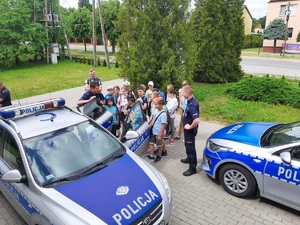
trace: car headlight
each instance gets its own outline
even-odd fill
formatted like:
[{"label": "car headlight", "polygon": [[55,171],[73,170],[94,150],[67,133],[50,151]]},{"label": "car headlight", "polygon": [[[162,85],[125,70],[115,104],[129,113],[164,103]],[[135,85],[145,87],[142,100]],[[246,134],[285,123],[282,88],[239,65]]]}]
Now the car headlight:
[{"label": "car headlight", "polygon": [[212,141],[211,140],[207,140],[207,142],[206,147],[211,151],[215,151],[213,152],[218,151],[226,151],[230,149],[230,148],[224,146],[218,145]]},{"label": "car headlight", "polygon": [[160,177],[166,193],[166,195],[168,198],[169,204],[171,201],[171,191],[170,187],[166,178],[163,174],[159,172]]}]

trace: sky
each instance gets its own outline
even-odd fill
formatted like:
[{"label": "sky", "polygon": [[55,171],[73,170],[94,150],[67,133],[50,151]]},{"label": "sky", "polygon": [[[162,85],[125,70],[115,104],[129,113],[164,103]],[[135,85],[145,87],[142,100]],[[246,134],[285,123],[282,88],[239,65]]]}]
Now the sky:
[{"label": "sky", "polygon": [[[250,12],[250,13],[254,19],[255,18],[258,19],[264,16],[266,16],[267,8],[267,7],[269,0],[245,0],[245,4]],[[61,7],[62,6],[66,8],[72,7],[77,8],[78,2],[79,1],[73,0],[60,0]]]}]

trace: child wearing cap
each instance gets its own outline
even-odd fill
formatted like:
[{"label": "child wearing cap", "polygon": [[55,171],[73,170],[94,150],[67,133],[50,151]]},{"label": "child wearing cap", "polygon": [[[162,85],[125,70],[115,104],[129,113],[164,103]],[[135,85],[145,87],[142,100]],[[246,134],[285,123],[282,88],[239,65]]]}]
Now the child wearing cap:
[{"label": "child wearing cap", "polygon": [[107,100],[109,98],[113,98],[114,92],[114,88],[111,86],[110,85],[107,89],[108,92],[105,96],[105,100]]}]

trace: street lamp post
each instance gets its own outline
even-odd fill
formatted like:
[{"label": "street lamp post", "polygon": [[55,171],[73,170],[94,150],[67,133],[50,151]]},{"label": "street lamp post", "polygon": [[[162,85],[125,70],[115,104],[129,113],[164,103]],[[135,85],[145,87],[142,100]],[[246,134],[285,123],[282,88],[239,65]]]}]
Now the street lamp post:
[{"label": "street lamp post", "polygon": [[284,44],[283,49],[284,47],[283,56],[285,56],[286,48],[286,44],[288,29],[288,25],[289,17],[291,13],[290,6],[290,1],[288,4],[287,10],[285,11],[286,19],[286,28],[285,35]]}]

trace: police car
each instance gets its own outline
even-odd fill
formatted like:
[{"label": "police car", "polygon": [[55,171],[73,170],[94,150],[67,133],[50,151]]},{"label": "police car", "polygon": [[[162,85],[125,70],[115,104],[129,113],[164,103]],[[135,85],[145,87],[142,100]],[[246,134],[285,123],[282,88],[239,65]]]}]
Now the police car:
[{"label": "police car", "polygon": [[150,137],[150,131],[148,122],[145,114],[143,111],[142,106],[140,101],[137,101],[131,108],[128,113],[124,121],[124,126],[122,127],[121,140],[129,149],[138,155],[142,157],[143,157],[148,153]]},{"label": "police car", "polygon": [[37,225],[60,224],[118,224],[142,224],[146,225],[155,224],[169,224],[171,216],[171,204],[172,200],[171,191],[166,178],[152,166],[131,151],[114,137],[104,128],[88,117],[65,106],[65,101],[61,98],[39,102],[22,106],[8,106],[0,109],[0,190],[16,210],[28,224]]},{"label": "police car", "polygon": [[238,197],[248,197],[252,195],[256,192],[261,196],[280,203],[300,211],[300,122],[296,122],[287,124],[283,124],[256,122],[246,122],[231,125],[223,128],[211,135],[207,141],[203,156],[202,169],[213,178],[219,180],[224,189],[229,193]]},{"label": "police car", "polygon": [[111,130],[112,125],[112,121],[113,117],[111,113],[107,111],[103,105],[100,105],[98,104],[96,99],[94,99],[94,100],[88,103],[77,107],[77,110],[85,115],[86,115],[94,120],[108,130]]}]

